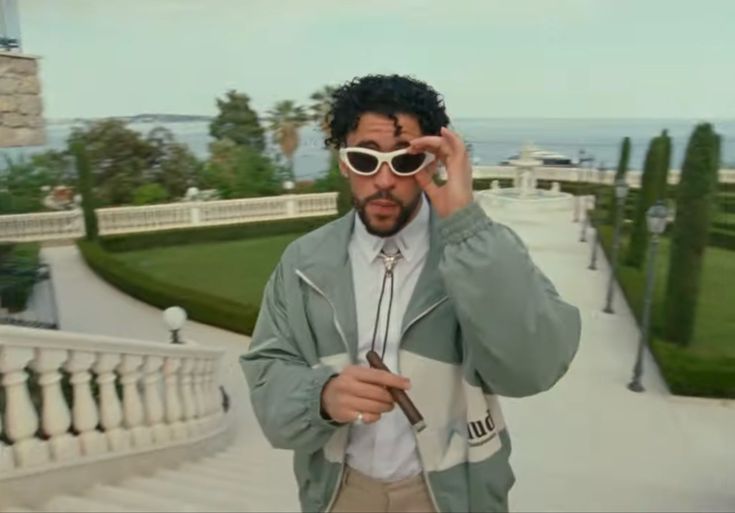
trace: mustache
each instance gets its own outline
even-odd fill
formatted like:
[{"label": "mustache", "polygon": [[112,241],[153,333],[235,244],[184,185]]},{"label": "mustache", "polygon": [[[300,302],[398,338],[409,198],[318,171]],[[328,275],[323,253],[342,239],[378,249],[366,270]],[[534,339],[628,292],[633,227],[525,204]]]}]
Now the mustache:
[{"label": "mustache", "polygon": [[361,200],[358,200],[358,207],[362,208],[367,205],[370,201],[377,200],[388,200],[393,202],[402,207],[405,207],[402,201],[393,195],[390,191],[386,190],[380,190],[375,193]]}]

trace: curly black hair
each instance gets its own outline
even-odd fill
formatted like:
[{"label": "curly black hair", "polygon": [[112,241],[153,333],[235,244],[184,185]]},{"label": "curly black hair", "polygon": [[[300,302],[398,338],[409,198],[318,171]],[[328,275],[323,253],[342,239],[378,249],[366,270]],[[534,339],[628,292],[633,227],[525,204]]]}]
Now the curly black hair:
[{"label": "curly black hair", "polygon": [[450,121],[446,113],[443,97],[428,84],[407,76],[393,75],[368,75],[362,77],[358,77],[336,88],[331,97],[331,109],[324,120],[329,124],[330,136],[325,139],[325,145],[337,149],[346,145],[347,134],[357,128],[361,116],[367,112],[382,114],[392,119],[396,128],[395,135],[400,135],[401,129],[396,114],[402,113],[415,116],[424,135],[439,135],[441,127],[447,127]]}]

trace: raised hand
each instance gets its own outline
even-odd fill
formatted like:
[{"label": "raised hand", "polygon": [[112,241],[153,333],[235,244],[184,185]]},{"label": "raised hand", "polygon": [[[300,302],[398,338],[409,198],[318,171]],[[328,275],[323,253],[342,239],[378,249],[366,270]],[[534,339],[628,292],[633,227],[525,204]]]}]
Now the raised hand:
[{"label": "raised hand", "polygon": [[410,151],[417,153],[426,151],[434,154],[444,164],[447,174],[447,182],[441,186],[436,185],[432,179],[432,170],[428,168],[421,171],[414,176],[416,180],[426,193],[440,217],[446,217],[473,202],[472,183],[472,169],[468,153],[462,140],[457,134],[443,126],[439,136],[424,136],[414,139],[410,143]]}]

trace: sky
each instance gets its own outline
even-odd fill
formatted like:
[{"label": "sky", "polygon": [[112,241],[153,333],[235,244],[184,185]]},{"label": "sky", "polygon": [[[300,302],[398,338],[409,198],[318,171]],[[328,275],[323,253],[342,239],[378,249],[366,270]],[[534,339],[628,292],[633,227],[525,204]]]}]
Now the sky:
[{"label": "sky", "polygon": [[40,57],[46,118],[97,117],[148,112],[213,115],[216,111],[215,98],[232,88],[248,94],[257,112],[264,112],[279,100],[289,99],[308,104],[310,94],[327,84],[338,84],[365,73],[404,73],[428,82],[444,96],[451,117],[538,118],[666,118],[735,119],[735,0],[201,0],[18,0],[23,51]]}]

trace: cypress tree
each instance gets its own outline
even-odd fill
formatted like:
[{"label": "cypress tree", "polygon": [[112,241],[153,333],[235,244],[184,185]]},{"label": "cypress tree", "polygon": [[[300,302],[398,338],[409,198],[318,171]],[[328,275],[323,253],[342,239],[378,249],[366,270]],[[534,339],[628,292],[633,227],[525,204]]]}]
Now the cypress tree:
[{"label": "cypress tree", "polygon": [[78,179],[78,187],[82,199],[81,204],[85,225],[86,239],[92,241],[97,239],[98,235],[98,224],[95,209],[93,194],[92,175],[90,161],[84,145],[81,141],[77,140],[72,143],[72,152],[74,156]]},{"label": "cypress tree", "polygon": [[672,230],[669,265],[664,312],[664,338],[680,345],[687,345],[691,343],[695,325],[696,310],[700,288],[703,262],[711,220],[713,199],[716,191],[720,158],[720,139],[709,122],[696,126],[689,140],[678,186],[676,200],[677,212]]},{"label": "cypress tree", "polygon": [[641,180],[641,187],[636,206],[633,228],[626,258],[626,264],[637,268],[641,268],[645,260],[648,242],[648,232],[646,216],[648,209],[658,200],[665,200],[667,196],[668,184],[668,177],[671,153],[671,141],[665,129],[661,135],[653,139],[649,146],[645,161],[643,174]]},{"label": "cypress tree", "polygon": [[[629,137],[626,137],[622,140],[619,160],[613,184],[617,183],[618,179],[624,179],[626,176],[628,168],[631,145]],[[610,193],[609,204],[609,213],[608,222],[614,226],[616,219],[616,201],[614,186]]]}]

